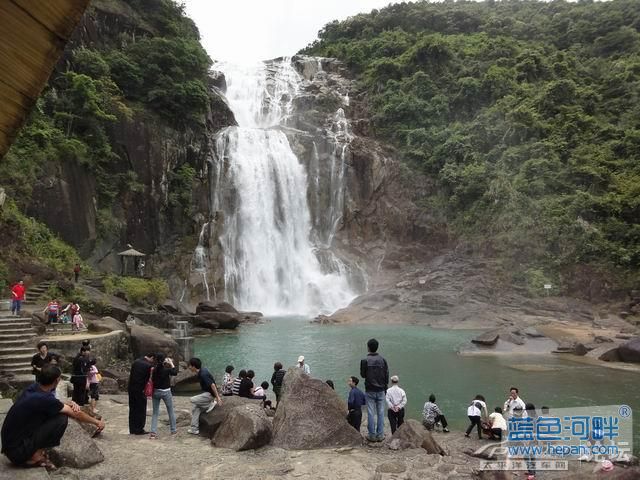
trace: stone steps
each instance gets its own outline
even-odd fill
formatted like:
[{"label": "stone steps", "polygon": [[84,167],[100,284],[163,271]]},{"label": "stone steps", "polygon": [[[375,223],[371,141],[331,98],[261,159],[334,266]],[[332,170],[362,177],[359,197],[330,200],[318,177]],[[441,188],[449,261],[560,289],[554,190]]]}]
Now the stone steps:
[{"label": "stone steps", "polygon": [[4,326],[0,326],[0,337],[5,335],[30,334],[35,334],[31,326],[17,326],[9,325],[8,327]]},{"label": "stone steps", "polygon": [[37,335],[33,334],[31,338],[10,339],[6,339],[6,340],[0,337],[0,348],[5,347],[9,348],[10,347],[14,346],[19,347],[26,345],[28,345],[28,341],[35,337]]},{"label": "stone steps", "polygon": [[35,353],[35,349],[29,349],[29,353],[16,353],[10,354],[0,355],[0,365],[14,365],[19,364],[23,365],[26,364],[30,364],[32,358]]},{"label": "stone steps", "polygon": [[12,364],[0,364],[0,372],[5,373],[9,373],[13,375],[25,375],[32,374],[32,368],[29,361],[28,363]]},{"label": "stone steps", "polygon": [[0,332],[0,344],[5,341],[22,340],[27,340],[32,338],[36,336],[36,334],[32,329],[27,330],[20,330],[16,333],[8,333],[5,331]]}]

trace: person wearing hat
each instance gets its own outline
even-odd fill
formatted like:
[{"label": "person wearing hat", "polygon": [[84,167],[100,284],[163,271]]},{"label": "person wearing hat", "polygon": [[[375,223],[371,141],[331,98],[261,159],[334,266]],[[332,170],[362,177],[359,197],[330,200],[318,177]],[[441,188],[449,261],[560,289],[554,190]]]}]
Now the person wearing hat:
[{"label": "person wearing hat", "polygon": [[399,380],[398,375],[393,375],[390,379],[392,386],[386,391],[386,400],[388,408],[388,414],[392,435],[398,427],[399,428],[404,422],[404,416],[407,399],[405,391],[398,386]]},{"label": "person wearing hat", "polygon": [[310,375],[310,369],[309,365],[305,363],[305,357],[301,355],[298,358],[298,360],[297,367],[301,369],[302,369],[305,374]]}]

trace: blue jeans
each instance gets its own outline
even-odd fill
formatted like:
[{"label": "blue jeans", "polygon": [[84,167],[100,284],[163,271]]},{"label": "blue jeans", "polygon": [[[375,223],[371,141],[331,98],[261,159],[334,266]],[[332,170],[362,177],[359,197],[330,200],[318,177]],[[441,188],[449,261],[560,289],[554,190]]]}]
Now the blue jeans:
[{"label": "blue jeans", "polygon": [[14,313],[20,314],[22,300],[13,299],[11,305],[11,312]]},{"label": "blue jeans", "polygon": [[[385,401],[385,391],[376,392],[366,391],[367,403],[367,423],[369,436],[374,437],[384,437]],[[376,423],[373,417],[377,417],[377,429],[376,427]]]},{"label": "blue jeans", "polygon": [[171,433],[177,432],[176,419],[173,407],[173,403],[171,389],[163,390],[155,389],[152,398],[152,403],[153,411],[152,416],[151,433],[157,433],[157,427],[159,412],[160,400],[164,401],[169,416],[170,424],[170,429]]}]

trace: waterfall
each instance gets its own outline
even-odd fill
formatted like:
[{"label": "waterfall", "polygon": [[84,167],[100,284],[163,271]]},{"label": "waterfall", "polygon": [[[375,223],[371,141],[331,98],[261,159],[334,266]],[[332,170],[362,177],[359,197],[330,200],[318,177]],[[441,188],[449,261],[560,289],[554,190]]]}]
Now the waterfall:
[{"label": "waterfall", "polygon": [[[223,227],[220,242],[224,257],[225,298],[240,309],[261,311],[268,314],[327,314],[347,305],[355,296],[347,279],[347,271],[340,265],[332,269],[323,268],[316,254],[317,246],[312,243],[312,222],[307,198],[308,178],[304,167],[293,152],[286,136],[279,127],[286,125],[301,79],[289,61],[285,59],[251,67],[219,64],[215,67],[225,74],[227,86],[226,97],[239,125],[222,130],[216,140],[216,158],[214,202],[223,213]],[[343,157],[335,169],[335,175],[340,176],[345,166]],[[339,218],[342,212],[332,212],[331,219]],[[316,183],[318,172],[312,172],[312,181]],[[335,202],[336,209],[341,207],[341,202]]]},{"label": "waterfall", "polygon": [[[197,247],[196,248],[192,260],[191,269],[192,271],[201,275],[203,280],[203,284],[205,288],[206,296],[206,300],[211,300],[209,288],[206,275],[207,271],[207,256],[205,246],[205,236],[206,230],[209,225],[209,222],[205,222],[202,226]],[[214,296],[215,294],[215,286],[214,288]]]}]

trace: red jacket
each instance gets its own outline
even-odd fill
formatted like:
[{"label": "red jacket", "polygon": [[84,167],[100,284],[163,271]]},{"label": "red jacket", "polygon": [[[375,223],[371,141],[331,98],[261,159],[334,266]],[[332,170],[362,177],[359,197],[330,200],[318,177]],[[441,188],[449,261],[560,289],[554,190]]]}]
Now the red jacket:
[{"label": "red jacket", "polygon": [[26,290],[24,286],[25,285],[17,284],[12,287],[12,299],[15,300],[24,300],[25,290]]}]

